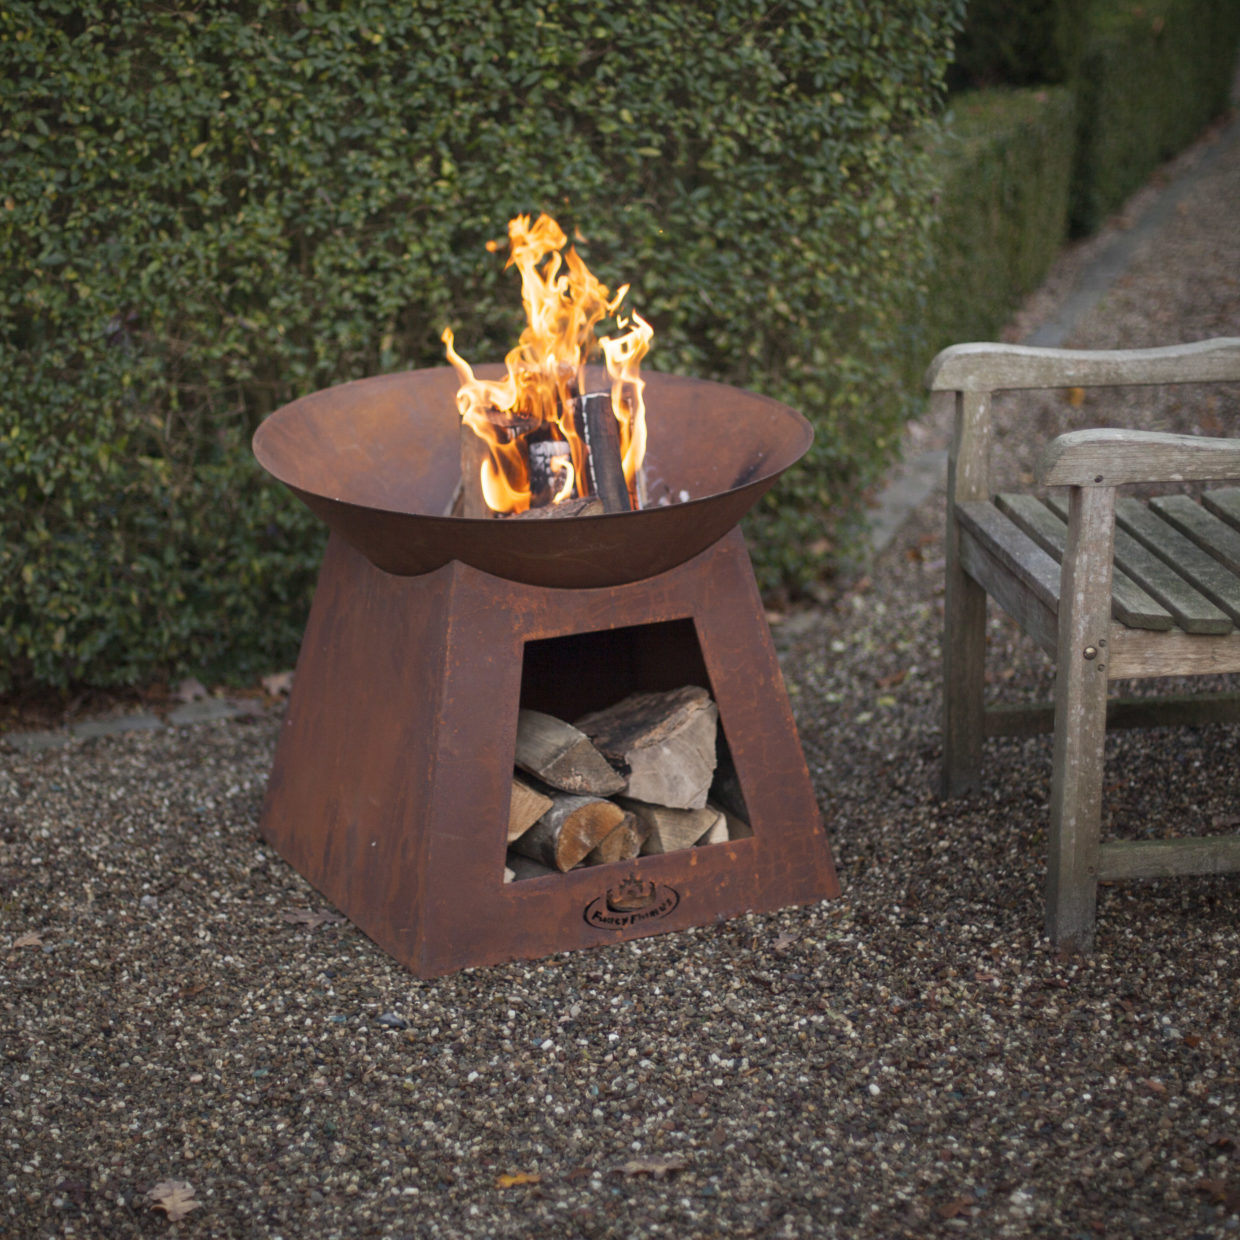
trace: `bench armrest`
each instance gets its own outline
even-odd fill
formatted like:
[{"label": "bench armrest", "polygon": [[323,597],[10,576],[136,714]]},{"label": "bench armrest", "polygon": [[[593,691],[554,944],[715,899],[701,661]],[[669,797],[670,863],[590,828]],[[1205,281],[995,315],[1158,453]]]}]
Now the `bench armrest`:
[{"label": "bench armrest", "polygon": [[1124,483],[1240,480],[1240,439],[1224,439],[1119,429],[1092,429],[1061,434],[1046,447],[1037,469],[1038,480],[1044,485],[1101,486],[1115,487]]},{"label": "bench armrest", "polygon": [[1230,337],[1158,348],[1123,350],[1070,350],[990,343],[969,343],[952,346],[940,352],[931,363],[926,376],[926,386],[933,391],[989,392],[1002,390],[1141,385],[1191,382],[1240,381],[1240,338]]}]

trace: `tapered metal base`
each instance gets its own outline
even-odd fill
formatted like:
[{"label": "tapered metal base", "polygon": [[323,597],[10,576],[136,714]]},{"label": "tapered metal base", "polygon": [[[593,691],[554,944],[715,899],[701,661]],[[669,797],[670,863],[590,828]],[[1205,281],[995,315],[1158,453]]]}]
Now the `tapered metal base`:
[{"label": "tapered metal base", "polygon": [[[552,589],[504,580],[456,561],[416,578],[385,574],[335,533],[329,542],[268,787],[260,830],[275,849],[378,945],[421,977],[625,940],[838,895],[838,882],[742,537],[736,529],[705,551],[668,572],[628,584],[591,589]],[[636,691],[665,689],[700,683],[712,691],[753,830],[753,837],[543,878],[503,883],[506,834],[518,708],[529,705],[571,719]],[[642,908],[617,897],[632,877],[649,896]]]}]

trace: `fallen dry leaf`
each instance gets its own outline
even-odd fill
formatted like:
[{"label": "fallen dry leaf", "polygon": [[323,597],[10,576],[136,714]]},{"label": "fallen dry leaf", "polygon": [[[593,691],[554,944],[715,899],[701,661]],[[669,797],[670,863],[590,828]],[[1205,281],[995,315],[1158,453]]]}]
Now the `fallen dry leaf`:
[{"label": "fallen dry leaf", "polygon": [[278,697],[286,695],[290,692],[293,680],[293,671],[287,670],[281,672],[273,673],[262,677],[260,682],[265,692],[272,697]]},{"label": "fallen dry leaf", "polygon": [[179,682],[174,691],[174,697],[181,701],[186,703],[209,697],[207,689],[198,679],[191,677]]},{"label": "fallen dry leaf", "polygon": [[1208,1195],[1213,1204],[1224,1207],[1228,1213],[1236,1213],[1240,1206],[1240,1192],[1230,1187],[1226,1181],[1202,1178],[1195,1186],[1196,1191]]},{"label": "fallen dry leaf", "polygon": [[170,1221],[178,1221],[194,1209],[199,1208],[201,1204],[193,1199],[194,1189],[189,1182],[175,1180],[167,1180],[156,1185],[146,1194],[151,1200],[153,1209],[163,1210]]},{"label": "fallen dry leaf", "polygon": [[524,1185],[535,1185],[541,1183],[542,1177],[540,1173],[523,1173],[503,1174],[497,1177],[496,1187],[502,1189]]},{"label": "fallen dry leaf", "polygon": [[283,920],[292,924],[304,925],[312,930],[326,924],[338,924],[346,920],[342,915],[323,910],[318,911],[299,909],[285,912],[282,916]]},{"label": "fallen dry leaf", "polygon": [[656,1179],[661,1179],[674,1172],[684,1169],[688,1164],[684,1156],[672,1155],[674,1156],[645,1158],[630,1160],[621,1166],[620,1171],[627,1176],[649,1175]]},{"label": "fallen dry leaf", "polygon": [[971,1197],[960,1197],[945,1203],[937,1208],[937,1212],[940,1218],[946,1220],[969,1214],[977,1202]]},{"label": "fallen dry leaf", "polygon": [[11,948],[41,947],[43,944],[41,937],[41,933],[36,931],[27,933],[14,940]]},{"label": "fallen dry leaf", "polygon": [[771,945],[774,950],[780,952],[786,951],[790,946],[798,940],[799,935],[788,933],[781,933],[773,939]]}]

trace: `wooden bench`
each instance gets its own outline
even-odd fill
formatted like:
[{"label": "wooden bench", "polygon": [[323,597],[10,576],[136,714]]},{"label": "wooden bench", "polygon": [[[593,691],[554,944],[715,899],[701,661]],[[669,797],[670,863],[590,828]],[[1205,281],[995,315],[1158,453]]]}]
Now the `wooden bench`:
[{"label": "wooden bench", "polygon": [[[1240,719],[1240,694],[1215,694],[1108,700],[1108,681],[1240,672],[1240,440],[1097,428],[1063,434],[1048,445],[1038,467],[1040,484],[1068,489],[1043,500],[1028,494],[992,494],[990,397],[993,391],[1240,381],[1240,339],[1221,339],[1159,349],[1120,351],[1057,350],[990,344],[962,344],[941,352],[929,368],[927,383],[938,399],[955,399],[955,425],[949,461],[944,642],[943,792],[953,797],[980,784],[983,742],[987,736],[1054,731],[1046,931],[1060,949],[1092,950],[1098,881],[1240,871],[1240,836],[1100,842],[1103,746],[1106,728]],[[983,697],[986,596],[993,598],[1057,663],[1053,704],[1003,708],[987,707]],[[1144,501],[1116,494],[1125,484],[1221,482],[1199,499],[1173,493]]]}]

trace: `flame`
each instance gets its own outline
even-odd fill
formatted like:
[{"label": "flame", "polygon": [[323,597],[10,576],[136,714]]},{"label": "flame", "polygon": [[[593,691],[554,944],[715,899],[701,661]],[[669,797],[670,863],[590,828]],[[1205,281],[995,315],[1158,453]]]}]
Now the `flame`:
[{"label": "flame", "polygon": [[[573,425],[572,400],[584,392],[584,368],[594,347],[601,346],[611,384],[612,409],[618,421],[625,476],[633,506],[638,507],[637,483],[646,445],[645,410],[639,366],[653,339],[653,328],[636,312],[624,317],[617,312],[630,287],[624,284],[613,296],[592,274],[571,245],[564,253],[567,237],[553,218],[541,214],[533,224],[526,214],[509,221],[509,265],[518,267],[527,326],[505,360],[508,375],[501,381],[477,380],[469,363],[455,351],[453,330],[445,327],[441,339],[460,380],[456,401],[463,422],[485,441],[490,451],[481,468],[481,488],[487,504],[495,512],[518,513],[530,507],[530,481],[524,436],[540,430],[569,444],[571,461],[553,458],[558,484],[552,503],[564,502],[588,477],[584,444]],[[599,340],[595,334],[599,323],[613,315],[622,334]]]},{"label": "flame", "polygon": [[552,503],[560,503],[572,497],[575,485],[576,472],[570,461],[561,456],[552,458],[550,462],[551,471],[562,475],[559,487],[552,498]]}]

